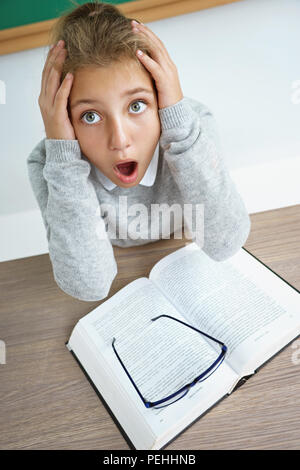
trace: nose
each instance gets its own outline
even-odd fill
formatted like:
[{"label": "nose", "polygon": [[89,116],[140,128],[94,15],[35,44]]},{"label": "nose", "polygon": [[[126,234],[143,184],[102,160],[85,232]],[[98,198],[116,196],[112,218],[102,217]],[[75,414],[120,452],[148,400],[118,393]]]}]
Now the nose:
[{"label": "nose", "polygon": [[126,124],[120,119],[115,119],[110,122],[110,144],[111,150],[115,150],[124,151],[130,144],[129,142],[128,131],[126,128]]}]

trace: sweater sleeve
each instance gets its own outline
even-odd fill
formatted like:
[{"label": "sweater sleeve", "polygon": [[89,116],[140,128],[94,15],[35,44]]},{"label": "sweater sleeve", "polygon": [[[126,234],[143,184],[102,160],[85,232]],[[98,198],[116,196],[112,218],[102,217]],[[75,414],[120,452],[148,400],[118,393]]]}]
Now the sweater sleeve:
[{"label": "sweater sleeve", "polygon": [[33,150],[27,160],[27,165],[30,182],[41,212],[46,231],[49,248],[49,256],[52,264],[54,278],[59,287],[66,293],[80,300],[89,301],[101,300],[108,295],[111,285],[117,273],[117,266],[112,246],[105,228],[105,223],[100,214],[100,207],[94,187],[89,178],[91,168],[89,162],[82,159],[78,140],[66,140],[44,139]]},{"label": "sweater sleeve", "polygon": [[213,260],[222,261],[234,255],[246,241],[249,235],[251,224],[250,218],[243,201],[232,180],[221,154],[221,147],[214,117],[208,108],[200,102],[195,107],[185,98],[170,107],[159,109],[161,124],[161,144],[164,150],[164,156],[182,196],[184,204],[192,205],[194,215],[196,204],[203,205],[203,217],[201,225],[201,234],[197,233],[198,227],[191,227],[191,218],[184,220],[194,240]]}]

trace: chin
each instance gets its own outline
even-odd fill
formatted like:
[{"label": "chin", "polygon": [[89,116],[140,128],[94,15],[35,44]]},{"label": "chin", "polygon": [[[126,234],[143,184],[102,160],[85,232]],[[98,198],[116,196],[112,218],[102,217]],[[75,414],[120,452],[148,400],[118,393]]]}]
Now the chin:
[{"label": "chin", "polygon": [[138,186],[138,185],[140,181],[140,180],[135,181],[137,182],[125,184],[118,182],[114,183],[118,185],[117,186],[124,188],[129,188],[133,187]]}]

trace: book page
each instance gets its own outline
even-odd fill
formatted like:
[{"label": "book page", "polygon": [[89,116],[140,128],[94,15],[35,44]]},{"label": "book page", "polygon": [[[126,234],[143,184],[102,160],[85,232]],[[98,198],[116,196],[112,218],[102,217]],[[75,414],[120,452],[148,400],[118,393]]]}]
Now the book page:
[{"label": "book page", "polygon": [[[300,318],[299,297],[298,293],[243,249],[229,259],[221,262],[214,261],[199,248],[195,243],[191,243],[159,261],[152,269],[149,276],[189,322],[201,330],[226,344],[228,348],[226,359],[237,373],[241,373],[248,362],[257,367],[254,359],[261,360],[262,354],[268,350],[272,351],[272,346],[291,331],[300,334]],[[212,346],[216,347],[214,342],[210,342]]]},{"label": "book page", "polygon": [[159,448],[171,439],[198,417],[226,395],[238,379],[233,370],[223,362],[208,379],[193,386],[183,398],[168,406],[160,409],[146,408],[136,391],[127,378],[119,362],[109,348],[103,356],[99,351],[99,345],[97,345],[97,335],[93,338],[86,332],[92,327],[79,321],[72,333],[69,343],[69,347],[76,355],[85,370],[123,428],[137,449],[150,449]]},{"label": "book page", "polygon": [[[117,382],[126,402],[131,402],[136,410],[140,413],[156,433],[166,432],[169,427],[185,416],[190,407],[198,407],[201,399],[203,407],[221,393],[225,395],[234,382],[238,377],[224,361],[212,375],[204,382],[200,382],[192,388],[187,396],[166,408],[156,409],[147,409],[135,388],[128,377],[112,347],[112,340],[115,336],[115,348],[131,377],[146,400],[153,401],[162,399],[191,382],[209,367],[219,356],[221,348],[217,351],[212,348],[202,335],[188,327],[172,319],[163,317],[154,321],[150,319],[160,315],[169,315],[185,322],[185,320],[154,284],[146,278],[140,278],[128,285],[79,321],[81,330],[86,332],[81,337],[87,338],[102,369],[106,369],[112,381]],[[94,359],[85,360],[85,366]]]}]

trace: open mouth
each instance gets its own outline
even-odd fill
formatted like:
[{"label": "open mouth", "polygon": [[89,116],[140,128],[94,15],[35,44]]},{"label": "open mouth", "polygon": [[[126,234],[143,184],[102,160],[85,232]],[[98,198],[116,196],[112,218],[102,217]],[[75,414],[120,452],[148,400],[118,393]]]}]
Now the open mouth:
[{"label": "open mouth", "polygon": [[133,162],[129,162],[117,165],[116,167],[117,169],[122,175],[129,176],[133,173],[136,167],[137,163],[132,161]]},{"label": "open mouth", "polygon": [[131,184],[135,182],[138,176],[138,162],[130,161],[132,162],[128,162],[120,164],[119,164],[113,167],[113,169],[120,181],[127,184]]}]

